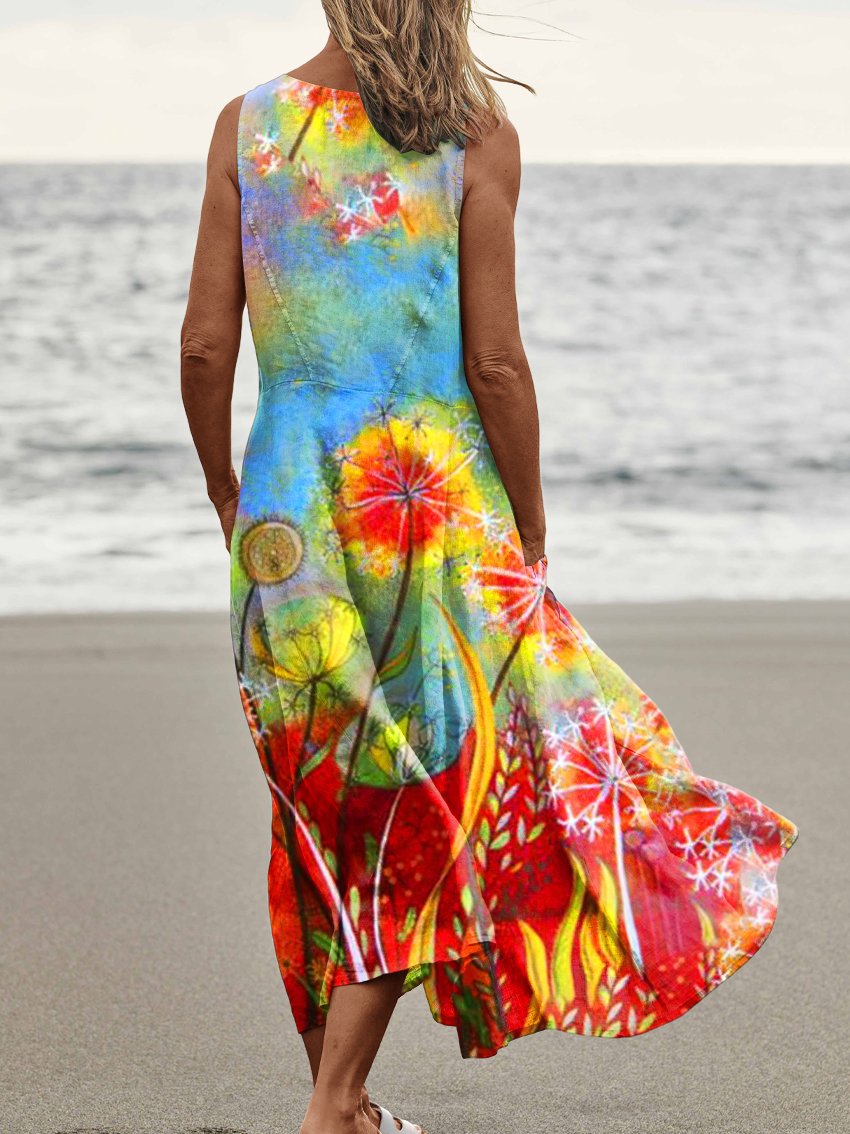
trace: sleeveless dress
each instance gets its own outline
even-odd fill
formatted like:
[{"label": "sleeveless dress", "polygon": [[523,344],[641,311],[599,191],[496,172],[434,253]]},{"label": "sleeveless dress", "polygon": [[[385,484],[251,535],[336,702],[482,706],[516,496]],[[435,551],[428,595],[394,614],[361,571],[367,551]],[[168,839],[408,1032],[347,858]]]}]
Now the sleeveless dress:
[{"label": "sleeveless dress", "polygon": [[604,1037],[634,1037],[680,1017],[760,950],[777,917],[777,866],[798,835],[794,823],[742,791],[696,774],[661,710],[601,649],[547,586],[547,560],[526,567],[514,517],[463,373],[458,288],[458,237],[465,150],[447,141],[434,154],[400,153],[376,133],[360,96],[283,76],[251,90],[242,104],[238,145],[247,303],[259,367],[259,402],[246,450],[231,555],[232,640],[243,706],[272,797],[272,834],[268,889],[274,947],[298,1031],[323,1024],[333,987],[404,969],[406,991],[423,983],[434,1020],[456,1028],[463,1057],[490,1057],[513,1038],[544,1029]]}]

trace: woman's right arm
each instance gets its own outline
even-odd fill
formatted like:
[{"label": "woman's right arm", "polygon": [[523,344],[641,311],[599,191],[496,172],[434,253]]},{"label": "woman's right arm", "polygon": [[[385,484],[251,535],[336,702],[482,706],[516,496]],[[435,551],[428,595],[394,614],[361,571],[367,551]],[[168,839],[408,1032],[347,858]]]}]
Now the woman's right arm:
[{"label": "woman's right arm", "polygon": [[206,480],[207,493],[219,516],[228,549],[238,504],[240,485],[231,460],[231,402],[235,370],[240,343],[245,296],[241,236],[241,203],[237,164],[237,139],[242,96],[229,102],[218,117],[209,148],[206,183],[185,316],[181,330],[180,364],[182,398],[192,436]]},{"label": "woman's right arm", "polygon": [[464,163],[464,189],[459,238],[460,295],[464,366],[468,384],[515,517],[526,564],[534,564],[544,555],[546,529],[539,459],[539,417],[533,380],[521,339],[515,289],[514,219],[520,184],[520,152],[516,128],[507,120],[480,144],[468,143]]}]

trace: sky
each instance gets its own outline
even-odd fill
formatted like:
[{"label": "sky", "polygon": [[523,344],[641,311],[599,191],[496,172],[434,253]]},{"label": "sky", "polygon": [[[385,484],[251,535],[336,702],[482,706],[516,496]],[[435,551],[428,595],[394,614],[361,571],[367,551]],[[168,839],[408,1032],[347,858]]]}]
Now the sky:
[{"label": "sky", "polygon": [[[485,0],[474,0],[477,24],[470,37],[476,54],[500,71],[530,83],[538,93],[497,83],[520,137],[523,161],[703,161],[850,162],[850,0]],[[218,111],[232,98],[277,75],[297,69],[322,48],[328,33],[320,0],[146,0],[145,9],[116,0],[33,0],[0,17],[0,161],[203,161]]]}]

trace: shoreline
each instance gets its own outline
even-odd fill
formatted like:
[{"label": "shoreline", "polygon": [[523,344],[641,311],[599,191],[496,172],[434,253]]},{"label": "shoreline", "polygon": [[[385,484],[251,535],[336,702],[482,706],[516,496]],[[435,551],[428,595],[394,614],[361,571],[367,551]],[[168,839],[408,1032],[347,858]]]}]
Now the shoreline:
[{"label": "shoreline", "polygon": [[[555,589],[556,596],[564,607],[606,610],[621,608],[629,610],[657,608],[662,611],[672,607],[681,609],[690,608],[697,610],[701,608],[752,607],[756,609],[765,609],[772,606],[785,609],[794,605],[821,608],[832,605],[845,608],[850,612],[850,596],[846,597],[777,598],[769,597],[676,597],[668,599],[617,598],[568,601]],[[153,607],[48,609],[13,611],[0,609],[0,621],[55,618],[72,620],[78,618],[208,617],[215,618],[228,613],[228,607],[157,607]]]}]

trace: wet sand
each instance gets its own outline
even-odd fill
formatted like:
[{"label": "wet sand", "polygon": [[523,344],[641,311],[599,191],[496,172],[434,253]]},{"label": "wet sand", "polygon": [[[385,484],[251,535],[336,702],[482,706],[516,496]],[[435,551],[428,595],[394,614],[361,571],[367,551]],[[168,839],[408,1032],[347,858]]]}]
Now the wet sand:
[{"label": "wet sand", "polygon": [[[3,776],[0,810],[3,874],[0,992],[5,1020],[0,1033],[0,1129],[18,1134],[182,1134],[189,1131],[296,1134],[310,1088],[307,1067],[278,974],[269,931],[265,888],[272,805],[238,700],[226,614],[164,614],[11,617],[0,621]],[[462,1061],[454,1032],[433,1022],[421,988],[402,999],[370,1082],[374,1096],[434,1134],[509,1134],[547,1129],[555,1134],[836,1134],[850,1130],[842,1090],[850,997],[843,955],[848,937],[847,742],[850,603],[737,603],[571,606],[592,636],[662,706],[697,772],[745,789],[797,823],[801,835],[780,868],[777,924],[761,953],[680,1020],[643,1036],[613,1041],[549,1033],[519,1039],[491,1060]]]}]

